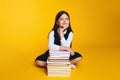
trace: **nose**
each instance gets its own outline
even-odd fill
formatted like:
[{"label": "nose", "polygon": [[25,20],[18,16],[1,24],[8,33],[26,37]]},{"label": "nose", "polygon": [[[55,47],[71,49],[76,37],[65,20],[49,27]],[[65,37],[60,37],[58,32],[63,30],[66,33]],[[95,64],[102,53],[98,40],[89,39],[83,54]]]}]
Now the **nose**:
[{"label": "nose", "polygon": [[66,20],[63,20],[63,22],[66,22]]}]

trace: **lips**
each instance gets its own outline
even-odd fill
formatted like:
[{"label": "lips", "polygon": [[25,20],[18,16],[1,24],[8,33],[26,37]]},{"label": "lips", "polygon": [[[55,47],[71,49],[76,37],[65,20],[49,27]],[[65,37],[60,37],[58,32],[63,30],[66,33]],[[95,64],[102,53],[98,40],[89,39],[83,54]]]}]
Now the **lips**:
[{"label": "lips", "polygon": [[63,23],[63,25],[66,25],[68,23]]}]

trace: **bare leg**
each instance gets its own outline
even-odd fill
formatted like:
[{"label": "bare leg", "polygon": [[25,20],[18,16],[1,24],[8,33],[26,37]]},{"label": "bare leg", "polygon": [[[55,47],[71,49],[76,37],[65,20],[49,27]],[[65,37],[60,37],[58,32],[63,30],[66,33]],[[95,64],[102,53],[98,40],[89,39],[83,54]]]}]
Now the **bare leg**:
[{"label": "bare leg", "polygon": [[82,57],[79,57],[70,61],[72,62],[70,63],[74,64],[79,63],[77,62],[81,61]]},{"label": "bare leg", "polygon": [[40,67],[46,67],[47,63],[45,61],[37,60],[36,61],[36,65]]}]

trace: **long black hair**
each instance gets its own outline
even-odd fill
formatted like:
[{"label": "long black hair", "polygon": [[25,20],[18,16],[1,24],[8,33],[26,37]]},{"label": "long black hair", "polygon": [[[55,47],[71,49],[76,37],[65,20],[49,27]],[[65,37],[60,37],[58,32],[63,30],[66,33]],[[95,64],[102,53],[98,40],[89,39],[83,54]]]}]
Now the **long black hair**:
[{"label": "long black hair", "polygon": [[59,11],[56,16],[55,20],[54,25],[51,31],[57,29],[59,26],[57,24],[58,19],[64,14],[66,14],[68,16],[69,20],[69,25],[68,29],[73,32],[71,28],[70,19],[70,18],[69,14],[65,11]]}]

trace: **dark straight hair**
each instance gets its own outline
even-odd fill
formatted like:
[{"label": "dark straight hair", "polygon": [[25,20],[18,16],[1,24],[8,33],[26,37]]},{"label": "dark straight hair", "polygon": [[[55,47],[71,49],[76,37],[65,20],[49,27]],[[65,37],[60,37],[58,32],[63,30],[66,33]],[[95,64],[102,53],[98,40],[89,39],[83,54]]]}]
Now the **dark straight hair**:
[{"label": "dark straight hair", "polygon": [[70,19],[70,18],[69,14],[65,11],[59,11],[56,16],[55,20],[54,25],[51,31],[57,29],[59,26],[57,24],[58,19],[64,14],[66,14],[68,16],[69,20],[69,25],[68,29],[73,32],[71,28]]}]

